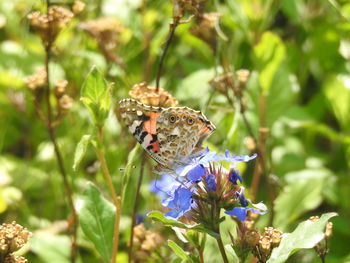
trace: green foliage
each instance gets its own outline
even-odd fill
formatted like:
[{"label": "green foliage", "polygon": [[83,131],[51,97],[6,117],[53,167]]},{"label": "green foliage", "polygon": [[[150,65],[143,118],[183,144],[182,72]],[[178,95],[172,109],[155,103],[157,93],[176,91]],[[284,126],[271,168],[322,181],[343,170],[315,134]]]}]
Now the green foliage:
[{"label": "green foliage", "polygon": [[104,260],[105,262],[109,262],[111,258],[113,238],[114,221],[115,213],[115,209],[113,205],[102,196],[100,191],[92,183],[88,183],[87,186],[79,203],[78,211],[79,221],[82,229],[84,233],[94,244],[96,249]]}]

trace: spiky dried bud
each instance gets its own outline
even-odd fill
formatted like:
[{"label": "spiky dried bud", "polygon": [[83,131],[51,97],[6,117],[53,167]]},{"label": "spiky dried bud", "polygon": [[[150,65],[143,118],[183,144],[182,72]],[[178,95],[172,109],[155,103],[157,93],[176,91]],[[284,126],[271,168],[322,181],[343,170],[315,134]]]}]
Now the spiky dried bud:
[{"label": "spiky dried bud", "polygon": [[82,12],[85,8],[86,4],[83,2],[78,0],[76,1],[75,1],[72,7],[72,10],[74,14],[77,14]]},{"label": "spiky dried bud", "polygon": [[68,95],[66,94],[62,96],[59,100],[59,107],[64,110],[65,110],[65,111],[70,109],[73,105],[73,101],[75,101]]},{"label": "spiky dried bud", "polygon": [[26,263],[27,261],[24,257],[18,256],[17,256],[10,255],[6,257],[4,263]]},{"label": "spiky dried bud", "polygon": [[135,99],[147,105],[165,107],[170,107],[175,106],[179,103],[178,102],[170,93],[161,88],[157,91],[155,87],[148,86],[144,83],[140,83],[133,86],[133,87],[129,93],[130,96]]},{"label": "spiky dried bud", "polygon": [[191,26],[190,32],[195,36],[201,39],[209,45],[212,49],[216,49],[216,31],[215,27],[219,21],[220,15],[219,13],[213,13],[206,13],[198,17],[198,24],[192,27]]},{"label": "spiky dried bud", "polygon": [[45,68],[40,68],[32,75],[27,77],[25,80],[25,82],[28,88],[33,92],[41,89],[44,88],[47,83],[47,74]]},{"label": "spiky dried bud", "polygon": [[0,259],[16,251],[22,247],[27,243],[28,239],[32,234],[25,228],[15,222],[10,223],[12,224],[7,224],[3,223],[0,227]]},{"label": "spiky dried bud", "polygon": [[65,93],[67,85],[68,85],[68,81],[66,80],[59,80],[57,81],[56,81],[54,89],[55,94],[57,98],[61,98]]},{"label": "spiky dried bud", "polygon": [[54,5],[49,7],[48,14],[43,14],[39,11],[35,11],[27,15],[27,19],[29,20],[30,25],[33,29],[42,39],[46,45],[52,43],[55,39],[60,31],[65,27],[66,27],[71,20],[75,15],[69,10],[63,7]]}]

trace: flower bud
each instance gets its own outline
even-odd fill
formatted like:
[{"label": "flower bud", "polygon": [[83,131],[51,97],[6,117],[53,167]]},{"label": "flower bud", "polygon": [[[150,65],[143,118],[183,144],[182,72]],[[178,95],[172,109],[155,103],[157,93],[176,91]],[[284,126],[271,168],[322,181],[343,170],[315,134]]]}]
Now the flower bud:
[{"label": "flower bud", "polygon": [[44,88],[47,83],[47,76],[45,68],[40,68],[32,75],[27,77],[25,80],[25,82],[28,88],[29,89],[34,92],[43,88]]},{"label": "flower bud", "polygon": [[77,14],[82,12],[85,8],[86,4],[83,2],[78,0],[76,1],[75,1],[72,7],[72,10],[74,14]]},{"label": "flower bud", "polygon": [[68,95],[66,94],[62,96],[59,100],[59,107],[64,110],[69,110],[73,105],[73,99]]},{"label": "flower bud", "polygon": [[58,80],[55,84],[55,89],[54,87],[55,94],[57,98],[61,98],[65,93],[67,85],[68,85],[68,81],[66,80]]}]

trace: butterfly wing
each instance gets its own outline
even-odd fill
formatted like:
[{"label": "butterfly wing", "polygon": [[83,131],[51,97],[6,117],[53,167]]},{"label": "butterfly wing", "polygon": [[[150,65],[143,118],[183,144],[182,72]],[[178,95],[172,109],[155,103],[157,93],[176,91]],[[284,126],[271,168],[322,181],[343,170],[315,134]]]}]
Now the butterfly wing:
[{"label": "butterfly wing", "polygon": [[124,99],[119,102],[119,106],[122,118],[131,132],[142,146],[159,165],[155,171],[159,173],[167,173],[174,172],[175,170],[188,162],[192,156],[198,155],[203,148],[201,146],[203,141],[215,130],[215,126],[200,112],[186,107],[176,107],[164,108],[145,105],[132,99]]}]

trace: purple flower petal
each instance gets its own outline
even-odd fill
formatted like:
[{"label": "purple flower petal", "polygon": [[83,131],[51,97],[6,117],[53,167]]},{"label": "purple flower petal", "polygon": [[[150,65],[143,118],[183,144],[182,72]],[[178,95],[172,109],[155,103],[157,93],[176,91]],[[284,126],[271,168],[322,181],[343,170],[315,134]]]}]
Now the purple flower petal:
[{"label": "purple flower petal", "polygon": [[175,188],[173,187],[177,187],[180,185],[180,181],[179,183],[174,176],[166,174],[164,174],[161,178],[161,179],[156,180],[152,180],[150,185],[149,188],[150,192],[157,194],[158,197],[162,199],[167,197],[172,194],[170,192]]},{"label": "purple flower petal", "polygon": [[239,207],[235,207],[235,208],[229,211],[225,211],[225,213],[231,216],[236,216],[240,221],[244,221],[246,218],[247,211],[251,210],[252,211],[255,213],[261,214],[265,214],[266,212],[258,210],[258,209],[251,208]]},{"label": "purple flower petal", "polygon": [[235,185],[239,184],[236,182],[239,181],[240,181],[241,184],[242,182],[243,181],[241,176],[239,175],[239,171],[234,169],[235,168],[231,168],[229,174],[229,178],[230,182],[231,182]]},{"label": "purple flower petal", "polygon": [[173,209],[172,210],[164,214],[165,216],[173,219],[177,219],[184,215],[184,213],[185,213],[191,209],[192,203],[192,193],[191,191],[187,189],[182,187],[178,187],[174,192],[172,196],[162,201],[163,205],[171,209]]},{"label": "purple flower petal", "polygon": [[208,191],[216,191],[216,186],[215,175],[211,174],[208,174],[206,178],[207,188]]},{"label": "purple flower petal", "polygon": [[188,179],[191,181],[197,181],[201,179],[201,177],[205,175],[206,174],[206,170],[203,166],[203,165],[200,164],[198,165],[188,172]]}]

